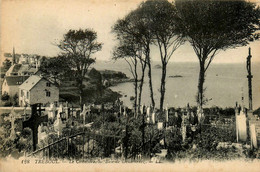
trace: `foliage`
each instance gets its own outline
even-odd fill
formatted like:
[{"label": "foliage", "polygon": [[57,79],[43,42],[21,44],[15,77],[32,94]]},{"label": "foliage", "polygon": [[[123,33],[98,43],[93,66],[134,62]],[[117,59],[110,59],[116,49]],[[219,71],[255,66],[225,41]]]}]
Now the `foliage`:
[{"label": "foliage", "polygon": [[97,90],[96,94],[98,97],[102,97],[103,93],[103,91],[104,87],[103,89],[102,77],[101,73],[94,68],[92,68],[89,73],[88,76],[89,76],[91,80],[90,81],[91,84],[95,85],[96,90]]},{"label": "foliage", "polygon": [[19,98],[17,93],[13,96],[12,100],[13,98],[13,105],[16,106],[18,105]]},{"label": "foliage", "polygon": [[9,59],[5,59],[5,61],[3,63],[3,70],[4,72],[9,71],[7,70],[11,67],[12,63]]},{"label": "foliage", "polygon": [[179,29],[179,33],[185,36],[192,46],[198,58],[200,66],[200,72],[198,84],[198,90],[197,101],[200,108],[205,103],[204,96],[204,89],[203,85],[205,80],[205,74],[208,68],[215,56],[219,51],[246,45],[251,41],[258,38],[259,34],[255,32],[259,29],[259,22],[260,12],[258,7],[254,4],[248,1],[240,0],[242,1],[222,1],[212,0],[208,1],[192,0],[176,0],[175,3],[178,13],[178,14],[175,20]]},{"label": "foliage", "polygon": [[193,160],[198,159],[212,159],[219,160],[237,158],[241,156],[241,155],[237,149],[233,147],[231,148],[223,148],[217,149],[219,142],[228,142],[230,143],[235,142],[236,138],[235,133],[235,126],[225,127],[227,128],[222,128],[219,126],[213,126],[205,125],[195,133],[190,130],[188,126],[187,131],[187,138],[185,142],[182,142],[182,137],[180,128],[174,128],[173,131],[168,131],[166,134],[168,148],[167,157],[169,159],[182,159],[189,158]]},{"label": "foliage", "polygon": [[30,152],[30,151],[32,148],[32,135],[30,130],[28,129],[24,129],[20,132],[22,133],[16,133],[16,137],[14,138],[10,138],[10,132],[11,126],[9,121],[5,121],[4,118],[5,117],[9,115],[7,114],[1,114],[0,120],[0,124],[1,128],[0,129],[0,133],[2,133],[0,136],[0,157],[4,157],[11,156],[14,158],[18,158],[22,156],[24,152]]},{"label": "foliage", "polygon": [[58,45],[58,47],[62,50],[62,54],[66,59],[69,65],[71,71],[73,71],[75,79],[77,83],[77,87],[79,91],[80,100],[80,104],[82,107],[82,97],[83,89],[84,87],[83,82],[90,66],[92,64],[95,62],[95,59],[92,57],[94,53],[100,51],[102,47],[101,43],[97,42],[97,33],[91,30],[92,29],[87,29],[83,30],[79,29],[80,30],[70,30],[65,34],[63,39],[62,39]]},{"label": "foliage", "polygon": [[41,71],[49,76],[54,77],[55,80],[58,79],[62,80],[64,77],[69,75],[68,73],[72,74],[68,71],[70,71],[70,68],[68,62],[64,56],[56,56],[58,57],[47,58],[43,58],[41,63],[40,70]]},{"label": "foliage", "polygon": [[161,64],[162,66],[161,82],[160,91],[161,95],[160,100],[160,111],[163,111],[164,99],[166,89],[165,86],[165,82],[167,70],[167,65],[175,50],[182,45],[184,41],[183,42],[182,34],[177,33],[177,27],[176,23],[174,19],[176,15],[176,11],[175,6],[166,0],[149,0],[142,4],[142,9],[147,16],[148,20],[151,21],[150,24],[150,28],[153,36],[154,42],[158,47],[159,48]]},{"label": "foliage", "polygon": [[10,97],[8,94],[9,93],[4,92],[6,93],[2,94],[1,99],[3,101],[8,101]]},{"label": "foliage", "polygon": [[[136,96],[134,104],[136,104],[137,98],[137,82],[138,78],[137,73],[137,62],[138,58],[142,67],[142,73],[140,85],[139,101],[138,103],[140,107],[142,88],[144,76],[144,72],[147,64],[148,68],[148,74],[149,80],[150,96],[153,108],[155,107],[155,103],[154,99],[152,81],[151,66],[150,51],[150,47],[153,42],[153,36],[152,32],[151,27],[150,13],[146,11],[143,7],[144,3],[141,3],[138,8],[128,14],[127,16],[122,19],[117,21],[113,28],[113,32],[116,33],[116,38],[120,41],[118,46],[115,50],[114,57],[119,58],[130,59],[126,62],[130,65],[130,69],[135,79],[135,96]],[[128,57],[133,57],[131,58]]]}]

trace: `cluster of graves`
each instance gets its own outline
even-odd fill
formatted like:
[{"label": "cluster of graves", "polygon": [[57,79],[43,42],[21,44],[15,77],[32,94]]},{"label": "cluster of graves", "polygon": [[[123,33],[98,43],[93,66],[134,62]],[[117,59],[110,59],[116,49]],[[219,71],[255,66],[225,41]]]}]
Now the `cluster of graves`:
[{"label": "cluster of graves", "polygon": [[[35,151],[38,143],[47,138],[49,134],[53,133],[60,137],[68,119],[81,119],[82,124],[77,124],[77,120],[71,120],[74,122],[73,126],[91,126],[91,124],[86,124],[86,116],[92,113],[99,113],[105,110],[104,105],[97,106],[93,105],[88,106],[84,105],[82,109],[68,106],[68,103],[58,104],[60,105],[51,104],[47,107],[42,107],[41,104],[35,104],[30,107],[25,107],[23,110],[19,107],[13,107],[8,109],[11,114],[3,119],[11,122],[10,138],[14,139],[19,131],[25,128],[31,128],[33,139],[33,150]],[[148,125],[156,126],[158,130],[171,130],[174,128],[179,128],[182,134],[183,143],[187,137],[187,130],[192,131],[193,134],[198,131],[200,124],[204,122],[205,116],[203,110],[199,109],[195,113],[187,104],[187,107],[178,112],[176,111],[172,112],[171,109],[165,108],[163,113],[149,106],[142,106],[139,113],[143,118],[143,122]],[[237,142],[245,142],[251,140],[251,148],[258,148],[260,141],[260,121],[258,117],[253,115],[252,111],[245,111],[247,109],[236,106],[235,110]],[[120,104],[113,108],[108,108],[107,110],[120,116],[128,117],[132,110]],[[163,119],[158,117],[164,115]],[[169,113],[171,119],[169,122]]]},{"label": "cluster of graves", "polygon": [[[60,137],[65,126],[66,122],[69,118],[78,119],[82,119],[82,124],[81,125],[88,126],[85,121],[87,115],[91,113],[96,113],[104,110],[104,106],[91,105],[87,106],[84,105],[81,111],[81,108],[69,107],[67,103],[56,105],[52,103],[47,107],[42,107],[41,104],[35,104],[30,107],[25,107],[23,110],[19,107],[12,107],[9,111],[10,113],[8,117],[5,117],[5,120],[9,120],[11,123],[11,130],[10,137],[14,139],[16,137],[17,131],[21,131],[25,128],[30,128],[32,132],[33,140],[33,150],[36,150],[36,145],[48,137],[48,134],[52,133],[56,133]],[[183,140],[185,140],[187,127],[191,127],[194,132],[199,122],[203,120],[203,114],[201,115],[194,114],[189,106],[185,108],[179,113],[175,112],[173,116],[173,122],[169,124],[169,111],[167,107],[164,111],[165,118],[162,120],[158,118],[159,112],[155,109],[150,106],[142,106],[140,114],[143,116],[143,121],[147,124],[157,126],[158,130],[167,129],[171,129],[174,127],[180,127],[182,131],[183,135]],[[117,108],[107,109],[114,113],[118,113],[118,115],[128,116],[128,114],[132,113],[130,109],[120,104]],[[80,124],[75,124],[80,120],[73,120],[74,126]]]}]

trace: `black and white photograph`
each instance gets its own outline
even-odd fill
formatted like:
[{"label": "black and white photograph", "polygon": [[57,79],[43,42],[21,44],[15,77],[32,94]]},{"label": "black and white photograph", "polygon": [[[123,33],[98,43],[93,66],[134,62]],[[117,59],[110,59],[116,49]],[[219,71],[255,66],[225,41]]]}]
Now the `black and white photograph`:
[{"label": "black and white photograph", "polygon": [[17,171],[21,172],[36,171],[198,171],[260,171],[260,0],[95,0],[0,0],[0,97],[0,171]]}]

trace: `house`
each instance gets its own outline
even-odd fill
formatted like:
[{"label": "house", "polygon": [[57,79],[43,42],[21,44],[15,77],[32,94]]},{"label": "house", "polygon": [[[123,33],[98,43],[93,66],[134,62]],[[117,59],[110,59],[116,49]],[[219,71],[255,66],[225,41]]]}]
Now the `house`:
[{"label": "house", "polygon": [[4,79],[2,86],[2,94],[7,94],[12,97],[13,97],[16,93],[18,97],[19,86],[25,81],[25,80],[29,78],[29,76],[6,76]]},{"label": "house", "polygon": [[21,85],[19,87],[19,105],[22,106],[26,106],[32,104],[39,103],[46,104],[56,102],[60,101],[59,100],[59,89],[57,84],[51,81],[44,77],[36,75],[32,75]]}]

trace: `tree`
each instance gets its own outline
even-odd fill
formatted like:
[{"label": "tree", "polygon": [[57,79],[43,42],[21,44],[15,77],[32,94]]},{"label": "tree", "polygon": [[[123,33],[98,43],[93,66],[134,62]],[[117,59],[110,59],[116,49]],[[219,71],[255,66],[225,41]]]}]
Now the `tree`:
[{"label": "tree", "polygon": [[[130,66],[130,70],[135,80],[134,86],[135,88],[135,99],[134,106],[138,105],[138,112],[139,112],[141,101],[142,91],[144,79],[145,71],[147,64],[151,62],[148,60],[150,57],[150,47],[152,40],[151,32],[149,31],[149,27],[145,20],[141,20],[142,16],[138,10],[135,10],[128,14],[124,19],[118,20],[116,24],[114,25],[112,29],[116,36],[119,41],[119,46],[115,48],[114,55],[115,60],[119,58],[124,58]],[[151,101],[154,107],[155,104],[153,96],[152,82],[151,67],[148,72],[149,77]],[[141,72],[140,83],[138,87],[138,74],[137,70],[138,64],[138,60],[141,67]],[[137,97],[137,90],[139,87],[139,94]],[[136,102],[138,98],[138,103]],[[136,106],[134,110],[136,111]]]},{"label": "tree", "polygon": [[95,85],[96,89],[98,94],[95,95],[98,97],[102,97],[103,94],[103,90],[102,77],[101,73],[94,68],[92,68],[89,73],[88,76],[89,74],[90,79],[90,83]]},{"label": "tree", "polygon": [[70,66],[70,69],[75,71],[74,72],[77,85],[79,91],[80,105],[82,108],[82,96],[84,87],[83,80],[84,80],[88,70],[91,65],[95,62],[95,58],[92,57],[94,53],[101,50],[102,46],[102,44],[98,42],[97,41],[97,33],[91,29],[87,29],[83,30],[79,29],[80,30],[70,30],[65,34],[63,39],[62,39],[58,45],[58,46],[62,51],[62,56],[66,57],[67,60]]},{"label": "tree", "polygon": [[3,63],[3,71],[5,71],[5,72],[11,67],[12,63],[9,59],[5,59],[5,61]]},{"label": "tree", "polygon": [[48,58],[43,58],[42,63],[41,61],[40,71],[41,71],[45,74],[51,77],[54,77],[55,81],[58,79],[62,80],[66,75],[67,74],[72,74],[68,71],[70,71],[70,66],[68,62],[64,56],[58,56],[46,59]]},{"label": "tree", "polygon": [[4,92],[1,97],[1,100],[4,101],[8,101],[10,99],[10,95],[9,97],[8,93]]},{"label": "tree", "polygon": [[[131,73],[134,79],[134,90],[135,94],[134,103],[134,110],[136,115],[137,113],[137,108],[138,90],[138,73],[137,68],[138,62],[137,58],[141,59],[141,56],[138,49],[133,43],[125,43],[129,40],[124,39],[120,41],[120,45],[116,47],[113,53],[113,58],[116,60],[122,58],[126,61],[129,66],[130,70]],[[144,74],[144,72],[142,69],[143,73],[141,74]],[[140,89],[140,93],[142,92]],[[127,58],[128,57],[130,58]]]},{"label": "tree", "polygon": [[252,3],[244,0],[236,1],[221,1],[211,0],[207,1],[193,0],[176,0],[175,3],[178,13],[178,17],[175,18],[178,27],[179,33],[185,35],[193,48],[198,58],[200,67],[198,86],[197,100],[198,106],[202,109],[203,105],[207,101],[204,97],[204,85],[206,72],[218,51],[247,45],[251,41],[259,37],[259,34],[254,33],[259,29],[259,7]]},{"label": "tree", "polygon": [[161,62],[162,64],[161,84],[160,89],[161,94],[160,101],[160,110],[163,111],[164,99],[166,90],[165,85],[166,81],[164,80],[166,79],[167,65],[174,52],[177,48],[183,44],[183,42],[182,35],[177,33],[177,27],[174,19],[176,14],[176,10],[173,4],[172,4],[166,0],[149,0],[144,3],[143,6],[147,13],[150,13],[151,20],[152,22],[151,29],[153,33],[155,42],[159,49]]}]

